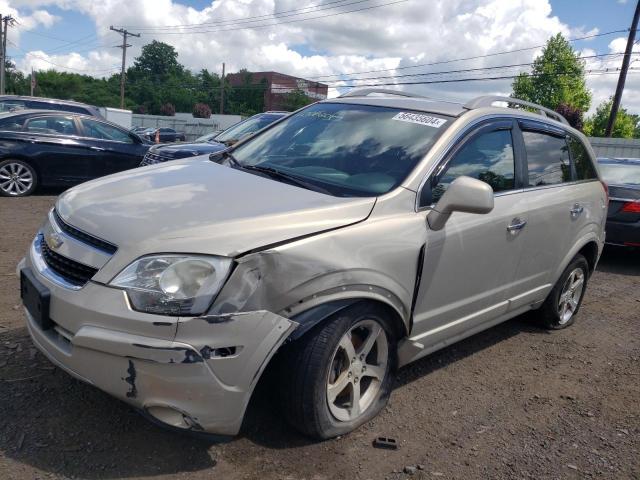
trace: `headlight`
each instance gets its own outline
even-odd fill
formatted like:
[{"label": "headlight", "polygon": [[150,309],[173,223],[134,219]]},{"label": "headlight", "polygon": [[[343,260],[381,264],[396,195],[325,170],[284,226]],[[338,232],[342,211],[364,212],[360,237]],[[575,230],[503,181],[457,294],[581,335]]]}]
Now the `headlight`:
[{"label": "headlight", "polygon": [[153,255],[138,259],[127,267],[111,281],[110,285],[126,290],[131,305],[135,310],[148,313],[167,315],[199,315],[205,311],[222,286],[228,274],[232,262],[231,258],[199,255]]}]

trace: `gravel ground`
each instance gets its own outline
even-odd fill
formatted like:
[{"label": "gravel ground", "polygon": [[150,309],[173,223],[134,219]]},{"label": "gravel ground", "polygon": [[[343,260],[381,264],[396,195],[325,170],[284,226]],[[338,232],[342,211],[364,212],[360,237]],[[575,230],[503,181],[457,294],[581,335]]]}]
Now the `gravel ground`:
[{"label": "gravel ground", "polygon": [[[514,319],[432,355],[400,371],[397,384],[386,411],[363,428],[342,438],[315,444],[285,426],[269,393],[272,382],[267,375],[257,389],[241,434],[229,443],[217,444],[165,431],[147,422],[126,405],[58,370],[33,348],[25,328],[14,269],[55,197],[42,195],[23,199],[0,199],[0,479],[65,478],[109,478],[276,479],[533,478],[538,479],[579,478],[640,479],[640,253],[606,250],[590,284],[575,326],[552,334],[536,327],[535,313]],[[377,436],[394,437],[401,447],[394,451],[372,449],[371,442]]]}]

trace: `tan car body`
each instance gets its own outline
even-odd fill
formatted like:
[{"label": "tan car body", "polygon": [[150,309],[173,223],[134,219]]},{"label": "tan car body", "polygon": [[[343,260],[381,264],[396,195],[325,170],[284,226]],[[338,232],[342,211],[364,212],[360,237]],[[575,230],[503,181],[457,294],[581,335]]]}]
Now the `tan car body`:
[{"label": "tan car body", "polygon": [[[162,423],[181,428],[232,436],[239,431],[247,404],[260,375],[285,340],[294,341],[311,326],[354,301],[368,299],[385,305],[402,337],[397,354],[402,366],[431,352],[540,305],[572,257],[581,250],[594,268],[603,245],[607,198],[599,181],[575,182],[551,187],[516,190],[496,195],[490,214],[454,213],[442,230],[429,229],[426,219],[433,206],[420,207],[417,200],[422,185],[448,153],[472,129],[487,119],[529,118],[560,126],[587,143],[583,136],[567,126],[535,114],[501,108],[483,108],[467,111],[456,105],[414,100],[350,98],[339,101],[418,109],[456,117],[401,186],[377,198],[337,198],[222,166],[201,157],[173,162],[106,177],[69,190],[56,201],[57,219],[52,211],[19,269],[29,267],[51,292],[50,314],[57,327],[43,332],[27,312],[29,330],[37,346],[59,367],[144,411]],[[196,317],[171,317],[136,312],[130,306],[125,292],[107,284],[133,260],[152,253],[195,253],[233,257],[235,266],[207,314]],[[99,268],[92,281],[75,290],[58,282],[43,260],[38,244],[55,234],[64,240],[57,253]],[[114,255],[103,254],[68,235],[60,221],[118,246]],[[516,236],[508,235],[505,228],[514,217],[526,218],[529,227]],[[576,202],[585,209],[577,219],[568,212]]]}]

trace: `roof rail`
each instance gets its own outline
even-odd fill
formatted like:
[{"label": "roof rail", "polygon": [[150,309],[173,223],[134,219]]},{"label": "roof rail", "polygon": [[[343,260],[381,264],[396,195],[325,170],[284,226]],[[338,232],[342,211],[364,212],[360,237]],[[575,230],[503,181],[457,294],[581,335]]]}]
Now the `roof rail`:
[{"label": "roof rail", "polygon": [[363,88],[359,89],[353,89],[348,92],[341,95],[337,98],[353,97],[360,96],[366,96],[373,93],[377,93],[393,95],[406,97],[423,98],[422,96],[402,91],[380,88]]},{"label": "roof rail", "polygon": [[465,109],[471,110],[483,107],[489,107],[498,102],[505,102],[509,104],[509,108],[512,108],[511,105],[515,105],[527,107],[536,110],[538,114],[545,116],[565,124],[569,125],[568,121],[560,114],[552,110],[537,104],[515,98],[500,96],[480,96],[468,102],[464,106]]}]

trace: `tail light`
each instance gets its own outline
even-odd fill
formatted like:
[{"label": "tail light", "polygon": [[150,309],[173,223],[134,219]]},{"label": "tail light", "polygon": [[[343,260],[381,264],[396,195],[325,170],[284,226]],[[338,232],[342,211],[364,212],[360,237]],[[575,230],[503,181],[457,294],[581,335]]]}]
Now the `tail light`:
[{"label": "tail light", "polygon": [[629,213],[640,213],[640,200],[638,200],[634,201],[626,202],[622,207],[620,211],[622,212]]}]

